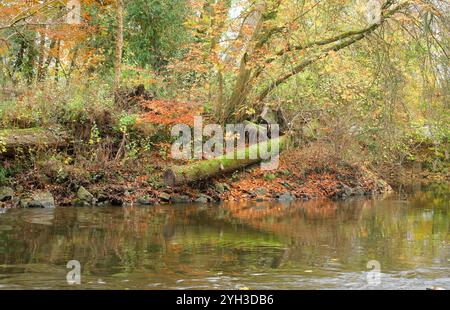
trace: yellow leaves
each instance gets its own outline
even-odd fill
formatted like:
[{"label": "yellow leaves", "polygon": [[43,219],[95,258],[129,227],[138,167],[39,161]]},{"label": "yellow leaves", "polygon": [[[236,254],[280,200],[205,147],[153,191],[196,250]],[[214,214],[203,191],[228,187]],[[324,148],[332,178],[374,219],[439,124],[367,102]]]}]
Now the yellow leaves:
[{"label": "yellow leaves", "polygon": [[74,161],[74,159],[72,157],[68,156],[67,155],[64,159],[64,161],[63,161],[65,165],[69,165],[73,163]]},{"label": "yellow leaves", "polygon": [[157,84],[158,81],[154,78],[149,78],[146,80],[147,84],[152,85]]},{"label": "yellow leaves", "polygon": [[354,98],[354,96],[352,92],[346,89],[343,93],[341,97],[342,97],[343,100],[350,101]]},{"label": "yellow leaves", "polygon": [[7,149],[6,148],[6,143],[5,139],[1,136],[0,137],[0,154],[5,153]]},{"label": "yellow leaves", "polygon": [[402,15],[404,14],[397,16],[396,19],[397,21],[403,23],[401,22],[405,23],[413,21],[413,20],[410,16],[406,15]]},{"label": "yellow leaves", "polygon": [[1,39],[0,40],[0,56],[4,55],[8,52],[8,48],[6,44],[3,43]]},{"label": "yellow leaves", "polygon": [[333,50],[332,50],[328,52],[329,57],[334,58],[336,57],[337,53]]},{"label": "yellow leaves", "polygon": [[250,116],[255,114],[256,112],[254,108],[250,107],[246,109],[245,113]]}]

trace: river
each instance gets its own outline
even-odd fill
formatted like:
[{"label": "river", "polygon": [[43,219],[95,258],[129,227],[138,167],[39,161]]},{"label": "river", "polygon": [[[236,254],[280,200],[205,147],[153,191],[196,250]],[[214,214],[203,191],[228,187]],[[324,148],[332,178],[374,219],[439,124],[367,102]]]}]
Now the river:
[{"label": "river", "polygon": [[[367,199],[357,199],[343,202],[315,201],[286,204],[264,202],[258,203],[231,203],[219,205],[172,205],[145,207],[128,207],[32,209],[0,210],[0,289],[424,289],[434,286],[450,289],[449,204],[449,184],[435,184],[427,187],[416,186],[401,194]],[[68,272],[67,263],[73,260],[80,262],[80,284],[69,285],[66,278]],[[369,261],[378,271],[367,267]]]}]

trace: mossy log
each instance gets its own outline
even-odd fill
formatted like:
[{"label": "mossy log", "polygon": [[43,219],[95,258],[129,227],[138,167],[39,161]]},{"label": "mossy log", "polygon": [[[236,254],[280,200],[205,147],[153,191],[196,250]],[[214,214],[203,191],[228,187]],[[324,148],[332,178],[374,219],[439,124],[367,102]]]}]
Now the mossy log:
[{"label": "mossy log", "polygon": [[[236,150],[232,159],[228,158],[228,154],[212,159],[199,161],[189,164],[181,166],[175,166],[166,170],[164,174],[164,181],[166,186],[174,186],[207,179],[220,174],[232,172],[244,167],[261,162],[262,160],[259,155],[261,150],[266,150],[270,152],[273,143],[279,143],[279,148],[280,152],[284,148],[287,141],[286,135],[278,138],[269,140],[243,148]],[[256,158],[252,159],[250,158],[249,154],[259,154]]]},{"label": "mossy log", "polygon": [[69,141],[67,133],[61,130],[55,128],[51,129],[37,128],[30,128],[26,129],[8,129],[0,130],[0,156],[13,155],[19,152],[32,149],[35,150],[45,150],[49,148],[55,148],[67,146]]}]

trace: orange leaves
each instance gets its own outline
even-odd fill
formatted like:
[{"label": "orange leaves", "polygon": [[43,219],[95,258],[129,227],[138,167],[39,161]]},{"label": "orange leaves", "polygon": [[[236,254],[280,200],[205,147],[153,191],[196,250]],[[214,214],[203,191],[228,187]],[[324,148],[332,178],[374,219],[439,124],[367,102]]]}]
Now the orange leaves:
[{"label": "orange leaves", "polygon": [[202,108],[195,104],[191,103],[183,103],[175,101],[161,100],[151,100],[149,101],[142,101],[141,105],[148,111],[141,116],[140,121],[153,123],[163,125],[169,125],[180,124],[193,125],[194,120],[194,116],[198,115],[202,112]]}]

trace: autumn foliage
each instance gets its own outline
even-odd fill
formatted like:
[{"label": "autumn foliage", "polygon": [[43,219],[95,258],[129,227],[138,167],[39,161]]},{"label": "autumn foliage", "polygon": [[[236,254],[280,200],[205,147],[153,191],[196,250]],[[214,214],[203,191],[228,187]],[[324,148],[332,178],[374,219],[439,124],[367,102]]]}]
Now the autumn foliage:
[{"label": "autumn foliage", "polygon": [[178,124],[193,125],[194,117],[202,113],[202,107],[198,106],[197,104],[185,102],[181,102],[166,100],[151,100],[147,101],[142,101],[141,106],[146,112],[141,115],[140,120],[142,122],[148,122],[150,123],[168,126]]}]

